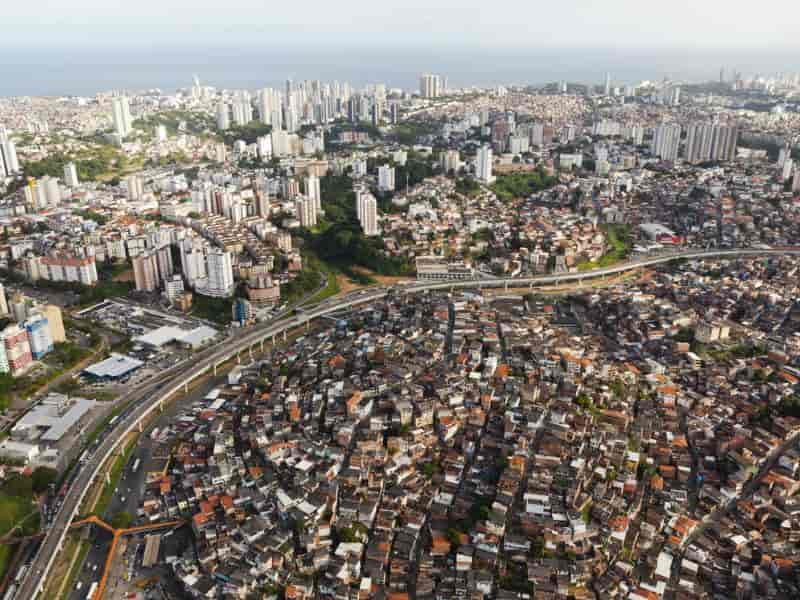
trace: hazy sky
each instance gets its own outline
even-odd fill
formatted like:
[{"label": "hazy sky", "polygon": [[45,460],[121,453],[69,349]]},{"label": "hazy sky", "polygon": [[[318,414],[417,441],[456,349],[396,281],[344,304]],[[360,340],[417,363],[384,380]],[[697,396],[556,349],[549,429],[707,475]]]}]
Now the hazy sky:
[{"label": "hazy sky", "polygon": [[487,46],[696,46],[757,47],[800,46],[800,1],[794,0],[546,0],[223,0],[9,0],[3,2],[0,45],[5,41],[18,47],[69,43],[87,45],[174,43],[217,44],[255,43],[308,44],[320,43],[359,44],[463,44]]}]

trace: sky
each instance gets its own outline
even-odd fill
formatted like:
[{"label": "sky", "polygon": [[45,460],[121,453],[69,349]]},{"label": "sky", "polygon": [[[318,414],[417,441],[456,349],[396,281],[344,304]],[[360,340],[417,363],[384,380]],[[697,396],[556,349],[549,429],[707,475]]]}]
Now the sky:
[{"label": "sky", "polygon": [[16,48],[69,45],[108,47],[162,44],[220,46],[240,44],[293,45],[341,44],[374,46],[385,45],[458,45],[486,47],[673,47],[800,48],[800,1],[796,0],[556,0],[302,0],[291,2],[275,0],[41,0],[3,2],[0,45]]}]

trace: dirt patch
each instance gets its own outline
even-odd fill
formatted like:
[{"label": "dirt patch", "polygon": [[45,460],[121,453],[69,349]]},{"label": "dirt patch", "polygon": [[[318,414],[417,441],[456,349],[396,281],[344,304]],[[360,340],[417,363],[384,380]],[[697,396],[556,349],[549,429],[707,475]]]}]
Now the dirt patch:
[{"label": "dirt patch", "polygon": [[113,282],[134,282],[135,278],[133,270],[129,269],[113,277]]},{"label": "dirt patch", "polygon": [[379,285],[393,285],[402,282],[414,281],[414,278],[403,276],[388,276],[380,275],[370,270],[360,266],[354,266],[352,270],[371,278]]}]

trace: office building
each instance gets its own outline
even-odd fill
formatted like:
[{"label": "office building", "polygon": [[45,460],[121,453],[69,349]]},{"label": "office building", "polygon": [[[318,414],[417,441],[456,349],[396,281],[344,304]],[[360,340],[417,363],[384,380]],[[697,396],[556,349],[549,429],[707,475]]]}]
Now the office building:
[{"label": "office building", "polygon": [[6,294],[4,287],[2,283],[0,283],[0,316],[3,316],[9,314],[9,309],[7,301]]},{"label": "office building", "polygon": [[137,291],[152,292],[158,288],[158,266],[156,254],[152,252],[147,252],[134,257],[132,260],[136,289]]},{"label": "office building", "polygon": [[476,178],[483,183],[492,183],[495,179],[492,173],[493,169],[493,155],[491,147],[484,144],[478,151],[476,159]]},{"label": "office building", "polygon": [[64,181],[67,186],[72,187],[76,187],[79,185],[79,181],[76,167],[74,163],[70,162],[64,166]]},{"label": "office building", "polygon": [[530,142],[532,145],[538,148],[542,148],[544,145],[544,125],[541,123],[535,123],[531,125],[529,130]]},{"label": "office building", "polygon": [[786,182],[792,178],[792,174],[794,170],[794,161],[791,159],[787,159],[784,163],[781,175],[781,182]]},{"label": "office building", "polygon": [[666,161],[674,161],[677,159],[681,136],[681,125],[673,123],[663,123],[656,127],[651,145],[651,154],[660,158]]},{"label": "office building", "polygon": [[387,165],[379,166],[378,173],[378,189],[383,192],[388,191],[395,191],[395,169]]},{"label": "office building", "polygon": [[119,96],[112,99],[112,116],[114,128],[117,134],[122,138],[128,137],[132,130],[132,118],[130,112],[129,99],[125,96]]}]

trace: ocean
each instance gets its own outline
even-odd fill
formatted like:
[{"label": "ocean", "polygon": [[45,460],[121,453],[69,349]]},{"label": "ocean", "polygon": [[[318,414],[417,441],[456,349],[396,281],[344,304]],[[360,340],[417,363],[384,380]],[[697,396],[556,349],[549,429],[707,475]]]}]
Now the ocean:
[{"label": "ocean", "polygon": [[421,72],[432,72],[448,77],[450,86],[513,84],[540,84],[563,80],[579,83],[602,84],[608,71],[615,85],[668,78],[690,81],[717,80],[722,66],[729,76],[736,70],[748,75],[800,71],[800,52],[783,49],[756,50],[677,48],[671,49],[599,48],[505,48],[467,46],[409,47],[277,46],[245,44],[239,46],[210,46],[68,47],[0,48],[0,96],[40,96],[89,95],[114,89],[132,91],[157,88],[167,92],[190,86],[194,75],[198,75],[203,84],[226,88],[255,89],[266,86],[283,86],[288,77],[296,81],[310,79],[347,81],[356,86],[381,82],[393,87],[416,90]]}]

